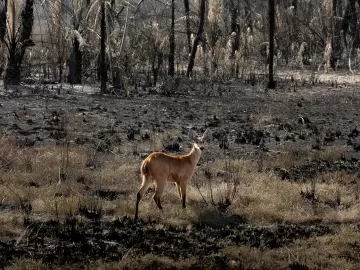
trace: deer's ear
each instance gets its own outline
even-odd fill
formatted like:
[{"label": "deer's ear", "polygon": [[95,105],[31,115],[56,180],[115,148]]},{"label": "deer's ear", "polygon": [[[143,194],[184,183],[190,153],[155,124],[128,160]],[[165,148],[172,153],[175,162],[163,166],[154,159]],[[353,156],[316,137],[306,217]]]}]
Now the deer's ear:
[{"label": "deer's ear", "polygon": [[202,142],[206,142],[204,141],[208,142],[212,141],[213,138],[212,133],[210,130],[211,129],[206,129],[204,133],[201,138]]},{"label": "deer's ear", "polygon": [[197,137],[192,141],[197,144],[202,144],[203,142],[203,141],[202,137]]},{"label": "deer's ear", "polygon": [[190,129],[188,133],[188,136],[190,140],[195,141],[197,137],[197,135],[195,131]]}]

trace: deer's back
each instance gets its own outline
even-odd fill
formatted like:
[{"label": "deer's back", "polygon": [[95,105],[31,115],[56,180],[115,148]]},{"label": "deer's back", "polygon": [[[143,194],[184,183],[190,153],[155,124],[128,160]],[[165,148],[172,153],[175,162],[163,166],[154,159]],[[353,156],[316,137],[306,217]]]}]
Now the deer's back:
[{"label": "deer's back", "polygon": [[193,169],[189,159],[187,155],[179,156],[175,156],[167,154],[160,152],[154,152],[147,157],[144,162],[146,162],[148,167],[149,171],[153,177],[157,178],[158,177],[166,177],[170,181],[176,182],[181,179],[190,177],[193,173]]}]

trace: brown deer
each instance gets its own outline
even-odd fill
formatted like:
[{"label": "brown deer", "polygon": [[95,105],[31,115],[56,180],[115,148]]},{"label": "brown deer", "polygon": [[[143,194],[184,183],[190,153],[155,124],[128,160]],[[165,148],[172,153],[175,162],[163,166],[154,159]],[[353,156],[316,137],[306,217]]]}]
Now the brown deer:
[{"label": "brown deer", "polygon": [[140,168],[142,180],[142,184],[137,194],[136,208],[135,213],[135,220],[138,220],[138,209],[140,200],[148,189],[153,183],[156,185],[156,189],[153,198],[159,209],[162,209],[160,198],[167,182],[172,182],[176,183],[180,199],[182,200],[182,207],[186,208],[186,187],[194,172],[196,166],[200,158],[203,147],[199,147],[197,143],[194,143],[191,152],[185,155],[175,156],[160,152],[155,152],[149,155],[142,163]]}]

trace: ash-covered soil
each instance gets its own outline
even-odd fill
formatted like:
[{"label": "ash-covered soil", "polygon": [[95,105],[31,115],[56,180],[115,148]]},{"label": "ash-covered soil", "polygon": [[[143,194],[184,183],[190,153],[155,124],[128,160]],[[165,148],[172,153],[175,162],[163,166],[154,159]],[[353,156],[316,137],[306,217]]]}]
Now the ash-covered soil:
[{"label": "ash-covered soil", "polygon": [[[98,144],[103,141],[98,150],[106,150],[115,145],[140,142],[148,139],[152,135],[177,132],[181,134],[180,141],[186,139],[190,129],[201,136],[206,129],[211,129],[213,140],[207,146],[212,151],[207,151],[209,160],[216,158],[219,153],[236,158],[251,158],[256,156],[260,145],[266,147],[262,150],[275,154],[293,146],[307,151],[318,150],[330,146],[334,146],[347,153],[343,159],[356,163],[359,158],[360,142],[359,110],[360,96],[355,86],[322,84],[316,85],[306,84],[294,91],[287,81],[281,82],[277,90],[266,91],[262,85],[252,86],[235,81],[214,83],[205,81],[195,82],[182,79],[171,93],[163,89],[138,88],[132,92],[134,96],[127,99],[117,95],[103,96],[96,95],[97,88],[78,86],[72,88],[68,86],[48,85],[40,89],[26,86],[13,87],[7,91],[0,91],[0,125],[2,133],[16,138],[20,146],[28,146],[59,143],[65,136],[74,144]],[[184,144],[180,142],[180,146],[168,147],[168,151],[183,151]],[[169,138],[169,143],[175,139]]]},{"label": "ash-covered soil", "polygon": [[112,222],[104,222],[80,223],[73,219],[68,220],[63,224],[53,221],[31,224],[27,229],[27,233],[20,239],[4,242],[0,241],[0,262],[4,266],[17,257],[29,258],[40,260],[44,263],[59,265],[68,264],[86,265],[92,261],[101,259],[105,262],[121,260],[124,255],[137,257],[147,254],[169,257],[174,260],[183,260],[196,257],[198,264],[193,267],[201,269],[206,266],[225,268],[229,262],[227,258],[218,256],[216,261],[213,255],[218,253],[224,247],[234,245],[246,245],[256,248],[277,248],[289,244],[297,239],[302,239],[334,233],[336,225],[306,225],[286,224],[270,226],[253,226],[241,223],[235,226],[226,226],[219,228],[197,225],[186,228],[182,228],[163,225],[154,221],[134,221],[126,217]]},{"label": "ash-covered soil", "polygon": [[[307,84],[294,90],[286,81],[280,83],[277,90],[266,91],[262,85],[257,84],[253,86],[235,81],[213,83],[205,81],[195,82],[183,80],[173,89],[159,89],[139,88],[132,92],[133,97],[125,98],[117,95],[101,96],[96,94],[98,89],[87,87],[61,87],[52,84],[41,88],[25,86],[0,91],[0,126],[2,135],[15,138],[19,147],[28,147],[60,144],[65,138],[72,144],[89,145],[103,152],[117,150],[117,146],[140,143],[160,134],[178,132],[178,136],[169,136],[162,150],[173,152],[184,152],[190,131],[200,135],[207,129],[211,129],[212,139],[208,142],[201,162],[211,162],[223,156],[256,160],[262,152],[272,157],[292,147],[306,151],[318,151],[331,146],[345,153],[337,160],[318,160],[285,170],[281,168],[265,168],[272,170],[285,180],[298,181],[314,177],[318,173],[340,171],[357,173],[359,162],[360,140],[360,93],[355,85]],[[188,228],[179,228],[142,220],[136,222],[125,217],[112,222],[104,221],[78,223],[75,219],[59,224],[56,220],[30,224],[22,239],[0,238],[0,266],[7,266],[15,257],[31,258],[57,264],[85,264],[98,259],[109,261],[119,260],[124,256],[136,256],[149,253],[172,258],[178,260],[196,256],[200,268],[209,265],[225,269],[229,262],[223,257],[212,257],[222,248],[229,245],[275,248],[289,244],[295,240],[335,233],[337,226],[330,224],[316,224],[310,225],[288,224],[259,227],[245,222],[241,219],[221,228],[207,227],[203,225],[194,225]],[[137,155],[141,161],[142,153],[125,151],[121,148],[117,154]],[[6,170],[10,165],[0,158],[0,170]]]}]

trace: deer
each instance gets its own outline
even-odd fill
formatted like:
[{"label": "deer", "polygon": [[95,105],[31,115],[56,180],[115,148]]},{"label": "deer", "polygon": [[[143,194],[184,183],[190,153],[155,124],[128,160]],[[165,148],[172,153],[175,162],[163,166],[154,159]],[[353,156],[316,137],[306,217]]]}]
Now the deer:
[{"label": "deer", "polygon": [[154,193],[153,198],[157,206],[161,210],[163,210],[161,203],[161,196],[167,182],[172,182],[176,184],[179,196],[182,203],[182,209],[186,208],[186,188],[188,183],[191,179],[202,153],[203,147],[198,145],[201,141],[193,142],[192,150],[187,154],[183,155],[172,155],[161,152],[154,152],[152,153],[144,159],[141,165],[140,170],[142,181],[141,186],[137,193],[135,213],[135,220],[138,220],[139,205],[140,201],[145,193],[153,183],[157,186]]}]

